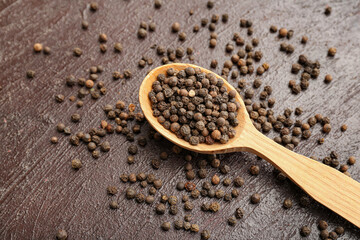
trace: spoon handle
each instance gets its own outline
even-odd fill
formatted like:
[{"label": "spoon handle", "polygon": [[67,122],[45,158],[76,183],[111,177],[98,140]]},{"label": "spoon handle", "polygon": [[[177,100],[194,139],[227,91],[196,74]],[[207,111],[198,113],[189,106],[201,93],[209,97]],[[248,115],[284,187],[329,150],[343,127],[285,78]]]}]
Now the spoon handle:
[{"label": "spoon handle", "polygon": [[247,144],[240,149],[253,153],[266,160],[284,173],[296,184],[317,201],[338,214],[360,228],[360,183],[356,181],[337,170],[317,161],[291,151],[265,136],[253,127],[244,129],[241,136],[244,137],[241,141]]}]

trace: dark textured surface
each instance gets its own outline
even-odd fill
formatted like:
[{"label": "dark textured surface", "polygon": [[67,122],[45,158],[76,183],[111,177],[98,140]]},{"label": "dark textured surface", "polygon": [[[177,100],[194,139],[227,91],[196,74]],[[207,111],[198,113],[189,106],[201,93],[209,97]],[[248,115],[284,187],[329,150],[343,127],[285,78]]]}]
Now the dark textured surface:
[{"label": "dark textured surface", "polygon": [[[200,239],[199,234],[171,230],[166,233],[160,230],[160,222],[181,219],[185,213],[181,209],[176,217],[167,214],[160,216],[155,215],[153,207],[124,199],[124,191],[127,186],[119,181],[119,174],[137,172],[155,173],[165,184],[156,196],[158,202],[159,193],[181,196],[185,193],[175,190],[176,181],[185,180],[183,156],[171,154],[167,161],[163,161],[160,170],[152,170],[150,160],[164,150],[170,152],[170,143],[152,141],[135,156],[136,164],[129,166],[126,162],[127,148],[129,144],[124,137],[115,134],[105,137],[111,142],[112,150],[97,160],[92,158],[84,145],[73,147],[69,145],[67,137],[56,132],[55,126],[59,121],[69,124],[74,132],[97,126],[105,116],[101,107],[108,102],[114,104],[119,99],[137,104],[138,88],[147,71],[160,64],[160,59],[150,47],[154,44],[176,47],[195,47],[193,63],[208,68],[211,60],[215,58],[219,61],[218,71],[230,54],[223,54],[226,43],[231,42],[232,33],[240,31],[247,41],[246,30],[239,28],[239,18],[251,19],[254,24],[254,36],[260,39],[259,49],[264,52],[264,60],[270,64],[270,70],[262,78],[264,83],[272,86],[277,102],[273,110],[279,115],[285,108],[303,106],[304,114],[298,118],[304,120],[318,112],[330,117],[333,129],[322,146],[315,143],[322,134],[318,125],[313,130],[313,135],[309,141],[302,141],[295,151],[308,156],[326,157],[332,150],[339,151],[341,164],[351,155],[359,157],[360,111],[360,88],[358,71],[360,50],[360,1],[331,1],[324,3],[313,1],[218,1],[212,10],[206,9],[206,1],[166,1],[160,10],[155,10],[152,1],[99,1],[99,10],[93,14],[85,1],[11,1],[1,0],[0,5],[0,87],[0,153],[1,157],[0,182],[0,239],[54,239],[57,229],[66,229],[70,239]],[[194,200],[193,221],[199,224],[201,229],[209,229],[213,239],[300,239],[299,228],[304,225],[309,225],[313,231],[308,239],[317,239],[319,232],[316,227],[318,219],[328,220],[331,231],[338,225],[344,226],[346,233],[341,239],[360,239],[360,231],[343,219],[313,201],[309,208],[300,208],[298,199],[304,194],[291,183],[277,184],[270,165],[250,154],[238,153],[219,156],[223,162],[231,166],[230,178],[239,174],[245,178],[245,184],[240,190],[239,198],[228,203],[221,202],[221,210],[215,214],[200,212],[202,198]],[[55,95],[61,93],[68,97],[76,94],[77,88],[65,87],[64,80],[67,75],[73,74],[77,77],[86,77],[88,67],[102,64],[106,70],[100,76],[108,88],[108,94],[97,101],[87,97],[82,108],[78,110],[76,104],[68,100],[58,105],[54,100]],[[289,80],[296,77],[290,73],[291,65],[301,53],[321,63],[321,72],[318,80],[311,80],[309,90],[293,96],[287,86]],[[192,32],[193,25],[199,24],[202,17],[210,18],[213,13],[229,13],[229,23],[217,23],[218,45],[213,51],[208,48],[209,30],[203,28],[196,34]],[[278,51],[280,40],[268,30],[271,24],[295,30],[294,37],[288,41],[296,47],[295,52],[289,56]],[[115,54],[110,50],[105,55],[99,52],[97,37],[102,32],[107,34],[109,50],[117,40],[125,46],[122,54]],[[138,40],[136,34],[139,22],[151,18],[157,25],[157,29],[144,40]],[[245,209],[245,217],[234,227],[227,226],[226,220],[239,206]],[[183,30],[188,34],[185,43],[178,42],[176,34],[170,34],[170,25],[176,21],[180,22]],[[128,68],[134,72],[131,80],[113,81],[111,77],[113,71],[122,71]],[[32,47],[36,41],[52,48],[52,55],[33,54]],[[143,54],[155,59],[154,65],[141,70],[136,65]],[[70,160],[76,157],[83,161],[83,168],[77,173],[70,168]],[[249,196],[256,192],[261,193],[262,199],[259,205],[250,205]],[[260,176],[249,176],[248,168],[254,164],[259,164],[261,168]],[[120,192],[114,197],[106,196],[107,185],[116,185]],[[294,208],[287,210],[282,209],[282,202],[287,196],[294,200]],[[70,114],[80,112],[83,118],[79,124],[70,123]],[[349,170],[354,179],[360,180],[360,168],[358,163]],[[118,199],[121,208],[116,211],[109,209],[108,204],[111,199]],[[82,48],[85,53],[79,58],[73,57],[72,50],[75,46]],[[327,58],[327,49],[334,45],[338,51],[335,58]],[[32,80],[26,79],[25,72],[29,69],[36,70],[36,77]],[[326,86],[322,80],[326,74],[332,74],[335,80]],[[332,5],[333,13],[327,18],[323,13],[326,4]],[[305,33],[310,39],[305,47],[298,42]],[[81,28],[82,19],[89,21],[89,29],[85,32]],[[59,144],[50,145],[50,136],[59,136]],[[339,129],[344,122],[349,126],[348,132],[341,133]],[[147,135],[148,127],[146,123],[140,135]],[[256,76],[245,77],[250,84]],[[217,172],[209,167],[209,176]],[[191,8],[195,11],[192,17],[188,13]],[[200,188],[202,181],[196,180]],[[136,189],[141,190],[137,182]]]}]

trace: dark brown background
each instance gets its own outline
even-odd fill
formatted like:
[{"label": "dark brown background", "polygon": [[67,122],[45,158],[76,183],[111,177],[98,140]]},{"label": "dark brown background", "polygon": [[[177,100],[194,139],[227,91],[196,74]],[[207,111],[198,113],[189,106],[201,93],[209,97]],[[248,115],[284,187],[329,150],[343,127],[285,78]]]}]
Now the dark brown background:
[{"label": "dark brown background", "polygon": [[[264,83],[272,86],[277,102],[274,108],[275,114],[280,114],[285,108],[301,106],[306,112],[298,119],[305,120],[316,113],[320,113],[331,118],[333,129],[321,146],[315,142],[322,134],[318,125],[313,130],[313,135],[309,141],[303,142],[294,150],[309,157],[313,155],[323,158],[333,149],[339,152],[343,164],[350,155],[360,156],[359,143],[360,94],[359,73],[360,1],[330,1],[321,3],[317,1],[217,1],[212,11],[206,8],[206,1],[165,1],[160,10],[154,10],[153,1],[99,1],[99,10],[95,13],[90,12],[87,1],[25,1],[3,0],[0,4],[0,86],[0,143],[1,162],[0,195],[0,239],[53,239],[58,228],[66,229],[70,239],[200,239],[199,234],[171,230],[165,233],[159,229],[160,222],[183,218],[182,209],[176,217],[166,214],[160,217],[154,214],[153,207],[124,200],[124,190],[127,186],[119,181],[120,173],[153,172],[165,182],[159,193],[183,195],[174,189],[177,181],[185,180],[182,156],[171,154],[169,160],[163,162],[160,170],[155,171],[150,166],[150,160],[164,150],[169,151],[170,144],[151,141],[136,157],[136,164],[129,166],[126,161],[128,143],[123,136],[114,134],[106,137],[112,145],[112,150],[97,160],[93,159],[83,145],[77,148],[69,145],[67,137],[56,132],[55,125],[61,121],[71,126],[73,132],[97,126],[104,117],[102,106],[107,103],[115,104],[118,99],[138,104],[138,88],[147,71],[160,64],[160,59],[150,47],[154,44],[176,47],[195,47],[194,63],[209,68],[210,61],[215,58],[219,60],[217,72],[230,55],[223,53],[226,43],[231,42],[232,34],[239,30],[247,41],[246,30],[239,28],[239,18],[251,19],[254,24],[254,36],[259,38],[265,61],[271,65],[269,72],[261,77]],[[318,219],[328,219],[331,231],[340,224],[346,228],[346,235],[341,239],[360,239],[360,231],[340,217],[314,202],[307,208],[299,207],[299,199],[303,194],[297,187],[288,182],[282,185],[276,184],[271,165],[246,152],[219,156],[223,162],[231,166],[230,176],[242,175],[247,183],[241,190],[239,198],[228,203],[221,203],[223,209],[215,214],[201,212],[199,207],[203,199],[193,200],[197,207],[192,212],[194,220],[203,229],[210,229],[213,239],[300,239],[299,228],[304,225],[309,225],[313,231],[308,239],[317,239],[319,232],[316,227]],[[87,98],[83,108],[77,109],[74,103],[67,100],[59,105],[54,100],[55,95],[61,93],[68,97],[76,94],[77,88],[70,89],[64,85],[66,75],[73,74],[77,77],[86,77],[88,67],[102,64],[106,70],[99,78],[107,84],[108,94],[97,101]],[[290,73],[291,66],[303,52],[312,60],[319,60],[321,64],[321,73],[317,81],[311,80],[309,89],[298,95],[291,95],[286,82],[296,77]],[[192,31],[193,25],[199,24],[202,17],[210,18],[213,13],[219,14],[228,13],[230,17],[227,24],[217,23],[218,45],[213,51],[208,48],[209,31],[205,28],[195,35]],[[288,41],[296,47],[295,53],[290,56],[278,51],[280,40],[268,30],[272,24],[294,30],[294,37]],[[108,44],[110,50],[115,42],[120,41],[124,47],[123,53],[116,54],[109,50],[105,55],[99,52],[97,37],[99,33],[106,33],[109,39]],[[156,33],[149,33],[145,40],[138,40],[136,34],[139,22],[150,18],[157,24]],[[120,210],[114,211],[109,209],[108,204],[111,198],[105,193],[108,185],[117,185],[121,192],[115,197],[120,203]],[[227,226],[226,219],[240,206],[246,210],[245,218],[234,227]],[[170,25],[176,21],[180,22],[188,37],[184,43],[179,42],[176,35],[170,33]],[[134,70],[132,79],[122,82],[112,80],[111,75],[114,70],[122,71],[127,68]],[[52,55],[33,54],[32,47],[36,41],[52,48]],[[155,64],[139,71],[137,63],[143,54],[155,59]],[[83,161],[83,168],[77,172],[71,169],[70,160],[76,157]],[[259,205],[249,205],[249,195],[260,192],[263,199]],[[261,165],[261,175],[254,177],[249,175],[248,168],[253,164]],[[289,210],[282,209],[282,202],[287,196],[294,200],[294,207]],[[360,168],[358,163],[348,170],[356,180],[360,180]],[[70,114],[80,112],[83,118],[79,124],[70,123]],[[79,59],[72,56],[72,49],[78,46],[85,52]],[[335,58],[327,58],[327,49],[334,45],[338,51]],[[335,80],[327,86],[323,83],[324,74],[332,74]],[[36,77],[32,80],[25,78],[25,72],[29,69],[36,70]],[[322,13],[328,3],[334,10],[328,18]],[[83,18],[91,23],[87,32],[80,29]],[[305,34],[310,38],[306,46],[299,44],[300,37]],[[51,145],[49,139],[56,134],[60,140],[57,145]],[[341,133],[339,129],[344,122],[349,126],[348,132]],[[149,127],[145,124],[141,135],[147,135]],[[190,9],[195,10],[193,17],[188,14]],[[252,82],[255,76],[249,76],[248,82]],[[215,170],[209,168],[209,173],[214,174]]]}]

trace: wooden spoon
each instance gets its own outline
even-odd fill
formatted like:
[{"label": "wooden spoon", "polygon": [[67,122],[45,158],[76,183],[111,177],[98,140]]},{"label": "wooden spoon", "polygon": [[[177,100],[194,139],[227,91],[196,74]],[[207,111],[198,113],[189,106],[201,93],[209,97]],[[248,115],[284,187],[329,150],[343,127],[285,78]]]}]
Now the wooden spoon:
[{"label": "wooden spoon", "polygon": [[[214,154],[244,151],[253,153],[267,161],[284,173],[290,179],[308,194],[317,201],[343,217],[358,227],[360,227],[360,184],[356,181],[335,169],[289,150],[270,139],[257,130],[253,125],[245,108],[244,102],[238,93],[236,99],[241,105],[238,116],[239,124],[236,128],[236,136],[226,144],[217,143],[212,145],[200,144],[194,146],[182,139],[178,139],[176,135],[163,127],[152,114],[151,103],[147,94],[152,90],[152,83],[156,80],[156,76],[161,73],[165,74],[168,68],[172,68],[178,70],[182,70],[188,67],[199,68],[206,73],[212,73],[211,71],[191,64],[174,63],[162,66],[152,70],[145,78],[141,85],[139,93],[139,99],[142,110],[146,118],[152,127],[166,138],[175,144],[183,148],[193,151],[206,154]],[[229,90],[235,89],[223,78],[225,87]],[[214,73],[217,78],[222,78]]]}]

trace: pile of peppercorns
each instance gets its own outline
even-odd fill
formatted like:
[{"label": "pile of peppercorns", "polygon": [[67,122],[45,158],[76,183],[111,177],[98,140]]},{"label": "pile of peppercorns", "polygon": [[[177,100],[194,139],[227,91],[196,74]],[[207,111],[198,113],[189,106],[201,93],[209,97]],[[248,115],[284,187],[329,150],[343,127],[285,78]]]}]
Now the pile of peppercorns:
[{"label": "pile of peppercorns", "polygon": [[153,84],[149,97],[152,104],[153,114],[159,123],[172,132],[179,138],[183,139],[193,145],[204,143],[211,145],[217,142],[224,144],[234,137],[236,133],[234,127],[238,126],[237,112],[241,104],[235,101],[236,91],[232,90],[228,92],[222,79],[218,79],[214,74],[206,74],[198,68],[187,67],[185,70],[177,71],[172,68],[167,69],[166,74],[159,74]]}]

